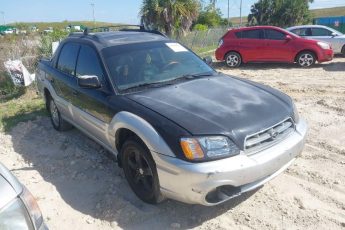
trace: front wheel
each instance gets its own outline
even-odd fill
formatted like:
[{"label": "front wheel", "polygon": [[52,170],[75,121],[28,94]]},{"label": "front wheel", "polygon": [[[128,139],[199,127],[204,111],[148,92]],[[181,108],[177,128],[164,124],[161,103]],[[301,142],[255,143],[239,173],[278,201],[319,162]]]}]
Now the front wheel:
[{"label": "front wheel", "polygon": [[139,198],[145,202],[152,204],[156,204],[162,201],[163,198],[160,192],[159,180],[155,164],[148,150],[144,144],[137,138],[129,138],[124,144],[121,150],[121,154],[122,164],[124,171],[125,176],[130,186],[134,192]]},{"label": "front wheel", "polygon": [[345,44],[342,48],[341,52],[344,58],[345,56]]},{"label": "front wheel", "polygon": [[316,61],[315,55],[313,53],[309,52],[305,51],[307,52],[302,52],[297,56],[297,60],[296,60],[298,65],[301,67],[309,67],[313,65]]},{"label": "front wheel", "polygon": [[240,66],[242,62],[241,55],[236,52],[229,52],[225,57],[225,61],[227,66],[231,68],[235,68]]}]

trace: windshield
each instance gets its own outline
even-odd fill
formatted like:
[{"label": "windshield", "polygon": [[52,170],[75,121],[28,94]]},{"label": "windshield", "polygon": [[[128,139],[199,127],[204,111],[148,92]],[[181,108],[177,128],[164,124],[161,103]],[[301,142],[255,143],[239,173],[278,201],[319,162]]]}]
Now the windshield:
[{"label": "windshield", "polygon": [[178,43],[168,41],[166,42],[152,42],[115,46],[104,49],[103,52],[109,70],[112,78],[119,90],[125,90],[133,87],[159,83],[170,82],[170,81],[192,75],[210,75],[214,73],[214,70],[194,54]]}]

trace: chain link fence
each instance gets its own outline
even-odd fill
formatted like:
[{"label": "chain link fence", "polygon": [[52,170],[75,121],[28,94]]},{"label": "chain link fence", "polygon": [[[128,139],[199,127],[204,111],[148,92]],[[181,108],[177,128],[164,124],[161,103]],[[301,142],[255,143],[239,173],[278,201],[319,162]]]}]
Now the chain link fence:
[{"label": "chain link fence", "polygon": [[203,31],[193,31],[188,34],[184,37],[177,38],[178,41],[191,49],[200,55],[212,52],[215,50],[218,44],[219,40],[225,33],[228,29],[229,28],[225,27],[223,28],[214,28]]}]

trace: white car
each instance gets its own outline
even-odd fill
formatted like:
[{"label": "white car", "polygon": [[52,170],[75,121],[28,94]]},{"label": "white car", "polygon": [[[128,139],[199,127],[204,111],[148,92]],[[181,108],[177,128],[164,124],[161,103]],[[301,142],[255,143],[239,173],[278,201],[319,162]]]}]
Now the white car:
[{"label": "white car", "polygon": [[2,32],[5,34],[13,34],[14,32],[14,30],[9,28],[10,29],[6,29],[5,31]]},{"label": "white car", "polygon": [[341,54],[345,55],[345,35],[338,31],[332,28],[326,26],[318,25],[303,25],[301,26],[296,26],[288,28],[287,29],[287,30],[296,34],[302,37],[310,39],[319,40],[327,42],[332,45],[335,54]]},{"label": "white car", "polygon": [[53,27],[48,27],[47,29],[43,30],[44,35],[45,34],[52,33],[53,31]]},{"label": "white car", "polygon": [[35,199],[32,194],[28,191],[26,187],[20,183],[12,173],[4,166],[0,162],[0,230],[10,230],[14,229],[23,230],[49,230],[45,224],[40,210]]}]

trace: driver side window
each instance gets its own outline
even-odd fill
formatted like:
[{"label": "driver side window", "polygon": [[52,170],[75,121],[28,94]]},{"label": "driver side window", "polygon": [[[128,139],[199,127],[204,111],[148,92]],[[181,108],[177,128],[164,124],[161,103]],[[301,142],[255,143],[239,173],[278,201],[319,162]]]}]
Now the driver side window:
[{"label": "driver side window", "polygon": [[265,38],[271,40],[285,40],[285,37],[287,35],[279,31],[271,29],[266,29],[265,32]]},{"label": "driver side window", "polygon": [[312,36],[331,36],[332,32],[326,29],[322,28],[312,28]]},{"label": "driver side window", "polygon": [[97,76],[102,84],[103,86],[104,84],[104,74],[103,70],[101,66],[101,63],[98,56],[96,52],[92,47],[84,45],[82,45],[79,54],[77,62],[76,71],[76,76],[78,77],[86,75],[93,75]]}]

